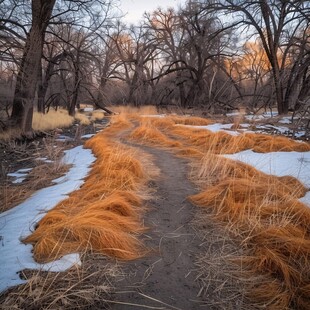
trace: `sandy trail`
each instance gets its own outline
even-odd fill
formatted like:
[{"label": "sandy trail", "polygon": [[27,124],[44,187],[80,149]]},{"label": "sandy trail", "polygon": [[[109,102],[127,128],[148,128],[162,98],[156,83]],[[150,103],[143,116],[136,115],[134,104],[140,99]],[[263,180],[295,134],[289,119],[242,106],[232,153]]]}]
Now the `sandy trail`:
[{"label": "sandy trail", "polygon": [[116,310],[125,309],[198,309],[199,303],[197,296],[199,289],[198,283],[195,283],[194,256],[199,250],[200,242],[190,224],[195,208],[185,199],[196,192],[194,187],[187,178],[187,161],[176,157],[167,151],[148,147],[140,147],[146,152],[151,154],[155,158],[155,163],[161,170],[160,177],[150,185],[155,187],[156,191],[152,200],[147,203],[150,209],[146,214],[145,225],[151,228],[144,235],[146,245],[154,250],[150,255],[139,260],[129,263],[122,264],[126,277],[116,284],[115,303],[111,308]]}]

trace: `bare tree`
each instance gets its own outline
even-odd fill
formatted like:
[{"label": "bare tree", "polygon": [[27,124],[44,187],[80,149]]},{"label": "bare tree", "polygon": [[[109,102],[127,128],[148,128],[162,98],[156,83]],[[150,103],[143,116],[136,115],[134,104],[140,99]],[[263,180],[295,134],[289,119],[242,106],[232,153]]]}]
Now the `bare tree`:
[{"label": "bare tree", "polygon": [[45,31],[51,16],[55,0],[51,1],[46,1],[32,0],[32,21],[30,30],[27,36],[19,71],[17,78],[12,113],[11,118],[15,125],[18,125],[24,133],[28,134],[32,128],[33,102],[35,95],[36,87],[36,83],[38,76],[42,54]]},{"label": "bare tree", "polygon": [[[206,11],[215,11],[223,13],[223,19],[230,21],[225,23],[227,27],[238,27],[240,35],[245,32],[249,34],[248,38],[258,37],[261,41],[271,67],[277,107],[280,114],[287,113],[290,106],[294,106],[299,97],[298,93],[302,88],[301,83],[307,79],[309,63],[309,51],[305,47],[309,45],[309,27],[310,5],[308,1],[274,1],[264,0],[258,1],[238,0],[209,1],[205,6]],[[298,54],[298,58],[291,57],[293,51]],[[226,15],[230,15],[228,19]]]},{"label": "bare tree", "polygon": [[128,91],[127,102],[135,105],[136,107],[147,103],[147,95],[150,84],[150,79],[146,78],[152,73],[148,64],[152,62],[156,56],[156,41],[150,37],[148,30],[144,29],[143,25],[132,26],[128,29],[120,25],[121,28],[115,33],[111,37],[117,49],[118,56],[121,61],[122,66],[118,70],[118,78],[127,83]]},{"label": "bare tree", "polygon": [[[11,0],[5,0],[6,7],[10,10],[8,14],[0,17],[0,30],[10,34],[10,38],[5,40],[8,42],[14,40],[23,46],[23,55],[18,63],[19,69],[17,77],[13,106],[11,117],[11,125],[18,127],[26,134],[30,133],[32,128],[32,117],[35,97],[38,81],[40,79],[41,61],[43,52],[44,40],[48,25],[53,26],[61,24],[74,25],[79,29],[97,29],[102,26],[102,18],[103,14],[109,6],[109,2],[98,0],[90,0],[44,1],[32,0],[30,7],[28,2],[22,2]],[[51,72],[52,64],[46,72],[49,73],[44,77],[44,81],[39,86],[39,97],[42,102],[49,81],[49,76]],[[28,18],[21,22],[17,19],[21,10],[25,11]],[[75,85],[79,85],[79,78],[76,73],[76,81]],[[80,65],[79,59],[74,59],[74,63]],[[25,43],[23,44],[22,40],[25,33],[26,35]],[[50,55],[52,61],[58,55]],[[75,73],[80,72],[76,67]],[[73,98],[71,103],[77,101]],[[27,24],[27,19],[32,22]],[[42,111],[42,103],[40,104],[40,108]]]},{"label": "bare tree", "polygon": [[219,71],[222,70],[221,61],[222,57],[227,53],[227,48],[232,36],[229,32],[231,30],[223,28],[221,21],[215,14],[211,14],[205,10],[203,5],[198,1],[190,1],[184,8],[177,12],[173,10],[169,10],[165,12],[158,10],[148,16],[149,24],[154,33],[154,37],[159,41],[159,46],[164,63],[162,70],[158,77],[158,79],[168,74],[176,74],[174,87],[178,88],[182,107],[194,106],[198,105],[211,108],[216,98],[222,92],[216,86],[215,79],[220,76]]}]

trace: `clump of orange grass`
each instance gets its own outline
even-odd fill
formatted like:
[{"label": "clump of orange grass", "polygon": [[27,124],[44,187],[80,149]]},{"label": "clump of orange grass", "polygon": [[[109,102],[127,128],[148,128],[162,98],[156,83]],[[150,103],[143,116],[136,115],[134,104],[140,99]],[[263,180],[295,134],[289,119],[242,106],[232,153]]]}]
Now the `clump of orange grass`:
[{"label": "clump of orange grass", "polygon": [[288,152],[292,151],[305,152],[310,151],[310,144],[303,142],[298,142],[288,138],[280,136],[273,136],[261,134],[246,133],[245,136],[250,139],[254,141],[253,151],[260,153],[283,151]]},{"label": "clump of orange grass", "polygon": [[[310,259],[310,233],[309,229],[310,215],[310,209],[297,199],[304,196],[308,189],[296,179],[290,176],[278,177],[265,174],[248,165],[218,156],[212,153],[203,158],[201,164],[194,167],[192,175],[199,180],[203,191],[189,198],[192,202],[210,211],[212,218],[223,225],[235,240],[239,240],[244,255],[230,260],[235,264],[239,264],[242,269],[242,277],[250,279],[257,278],[255,285],[249,287],[246,295],[259,304],[268,305],[268,309],[310,309],[310,290],[309,281]],[[257,276],[274,279],[268,285]],[[277,297],[273,294],[278,293]]]},{"label": "clump of orange grass", "polygon": [[136,158],[137,154],[133,149],[112,141],[104,133],[100,133],[86,142],[85,146],[91,148],[97,158],[90,174],[86,179],[84,185],[78,190],[72,193],[68,198],[61,202],[38,223],[35,231],[23,241],[34,245],[34,256],[37,262],[48,262],[69,253],[89,251],[127,260],[138,258],[147,252],[137,237],[144,229],[140,221],[141,212],[145,209],[141,207],[142,200],[137,192],[142,189],[147,180],[151,177]]},{"label": "clump of orange grass", "polygon": [[179,126],[172,129],[172,134],[179,137],[180,137],[188,144],[196,148],[200,151],[206,153],[210,152],[216,154],[229,154],[239,152],[243,150],[250,149],[254,146],[254,141],[246,136],[244,135],[239,135],[235,136],[227,133],[223,131],[215,132],[205,129],[194,128],[188,127]]},{"label": "clump of orange grass", "polygon": [[130,129],[133,125],[129,118],[128,114],[117,114],[119,115],[114,115],[110,117],[110,120],[109,127],[105,129],[105,135],[114,135],[122,132],[123,130]]},{"label": "clump of orange grass", "polygon": [[144,117],[140,119],[140,123],[142,123],[142,124],[146,122],[157,128],[161,130],[168,130],[174,127],[175,123],[171,117]]},{"label": "clump of orange grass", "polygon": [[130,139],[135,140],[142,143],[150,145],[156,145],[166,147],[180,147],[182,146],[181,142],[173,140],[169,138],[165,135],[158,129],[150,124],[145,123],[136,128],[133,132],[129,135]]},{"label": "clump of orange grass", "polygon": [[261,153],[281,151],[296,151],[303,152],[310,151],[310,143],[298,142],[288,138],[279,136],[272,136],[260,134],[254,134],[248,133],[237,135],[231,135],[223,131],[214,132],[204,129],[178,126],[171,129],[171,133],[176,136],[181,138],[188,144],[205,153],[210,152],[216,154],[229,154],[238,152],[249,149],[253,149],[253,151]]},{"label": "clump of orange grass", "polygon": [[190,116],[170,116],[170,117],[174,122],[176,124],[188,125],[195,126],[204,126],[209,125],[213,123],[213,121],[205,118]]}]

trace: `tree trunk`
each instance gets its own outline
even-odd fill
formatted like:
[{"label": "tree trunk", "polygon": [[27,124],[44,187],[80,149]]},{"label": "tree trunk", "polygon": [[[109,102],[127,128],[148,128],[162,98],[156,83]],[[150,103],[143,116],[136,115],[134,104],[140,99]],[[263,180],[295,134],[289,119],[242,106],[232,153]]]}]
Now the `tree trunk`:
[{"label": "tree trunk", "polygon": [[54,65],[63,58],[66,57],[66,54],[67,53],[63,52],[55,56],[49,61],[43,79],[42,72],[42,66],[40,61],[40,67],[38,75],[38,104],[37,106],[38,112],[45,114],[45,99],[50,80],[53,74],[54,70]]},{"label": "tree trunk", "polygon": [[21,128],[22,133],[27,134],[32,131],[32,121],[33,107],[38,77],[38,70],[39,72],[43,46],[43,42],[46,28],[52,12],[55,0],[32,0],[32,25],[29,33],[26,42],[19,72],[18,71],[16,86],[14,96],[12,113],[11,116],[12,126]]},{"label": "tree trunk", "polygon": [[80,64],[79,51],[77,51],[76,61],[74,58],[72,58],[75,71],[74,78],[74,88],[72,98],[69,107],[68,111],[70,116],[75,116],[75,109],[77,105],[78,94],[80,86],[80,74],[79,72],[80,68]]}]

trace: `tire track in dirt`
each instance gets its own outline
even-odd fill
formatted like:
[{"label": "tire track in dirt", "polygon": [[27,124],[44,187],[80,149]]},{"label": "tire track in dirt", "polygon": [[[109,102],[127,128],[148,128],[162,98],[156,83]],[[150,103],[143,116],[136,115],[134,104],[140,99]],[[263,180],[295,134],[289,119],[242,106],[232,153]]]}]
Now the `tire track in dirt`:
[{"label": "tire track in dirt", "polygon": [[122,267],[126,276],[116,284],[115,303],[111,308],[116,310],[131,309],[198,309],[200,303],[197,297],[199,286],[195,281],[194,262],[195,255],[199,250],[200,242],[190,224],[193,217],[194,207],[186,198],[196,192],[194,185],[187,179],[187,160],[176,157],[167,151],[143,146],[142,150],[154,156],[154,162],[161,171],[160,177],[150,185],[156,189],[153,199],[148,202],[149,209],[145,216],[145,225],[150,228],[144,235],[146,245],[155,250],[148,256],[129,263],[123,263]]}]

